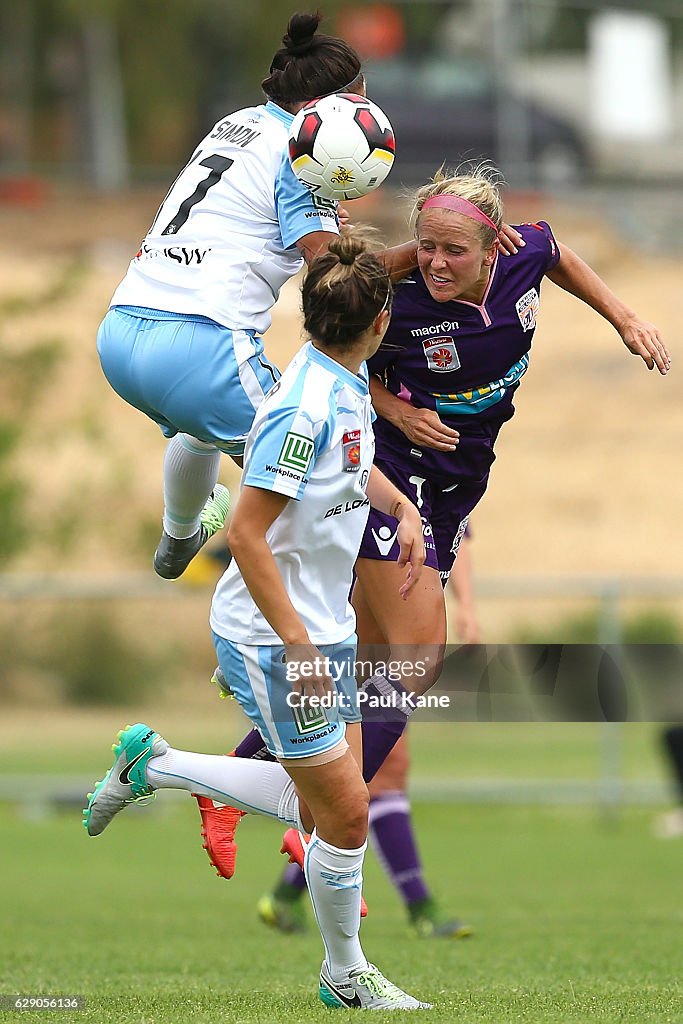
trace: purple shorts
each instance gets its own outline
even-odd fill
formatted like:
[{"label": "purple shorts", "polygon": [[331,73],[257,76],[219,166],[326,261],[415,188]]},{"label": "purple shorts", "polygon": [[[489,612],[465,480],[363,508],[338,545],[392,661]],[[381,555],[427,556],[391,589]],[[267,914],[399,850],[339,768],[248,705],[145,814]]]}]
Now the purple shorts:
[{"label": "purple shorts", "polygon": [[[443,586],[447,583],[462,538],[466,530],[468,517],[485,492],[488,481],[488,475],[483,481],[456,483],[446,480],[433,480],[417,474],[414,465],[401,465],[377,458],[374,463],[400,490],[415,503],[422,517],[426,554],[425,565],[438,570]],[[357,557],[378,560],[397,561],[399,548],[396,538],[397,519],[371,508],[366,528]]]}]

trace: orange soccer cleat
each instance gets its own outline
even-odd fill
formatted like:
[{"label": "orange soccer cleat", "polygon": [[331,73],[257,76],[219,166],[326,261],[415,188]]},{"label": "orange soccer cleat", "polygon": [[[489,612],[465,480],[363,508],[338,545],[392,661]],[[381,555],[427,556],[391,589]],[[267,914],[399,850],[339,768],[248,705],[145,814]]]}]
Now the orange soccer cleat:
[{"label": "orange soccer cleat", "polygon": [[216,870],[218,876],[227,879],[233,878],[235,870],[237,848],[235,833],[242,817],[247,813],[232,806],[218,803],[207,797],[192,794],[197,801],[202,821],[202,829],[203,847],[207,852],[211,864]]},{"label": "orange soccer cleat", "polygon": [[[294,828],[290,828],[283,834],[283,840],[280,852],[287,855],[290,862],[295,863],[303,870],[306,846],[310,840],[310,836]],[[368,915],[368,907],[362,895],[360,913],[362,919]]]}]

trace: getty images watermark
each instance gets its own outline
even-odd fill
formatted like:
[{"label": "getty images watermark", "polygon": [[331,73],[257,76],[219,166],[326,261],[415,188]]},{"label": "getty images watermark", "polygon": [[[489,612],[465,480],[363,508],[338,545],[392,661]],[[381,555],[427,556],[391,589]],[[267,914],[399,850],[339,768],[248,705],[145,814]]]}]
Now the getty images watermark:
[{"label": "getty images watermark", "polygon": [[[293,690],[286,695],[286,703],[289,708],[305,709],[322,708],[343,711],[355,708],[376,712],[382,709],[400,710],[407,715],[418,709],[449,709],[451,702],[450,695],[436,692],[418,693],[413,691],[412,686],[428,680],[430,675],[430,655],[422,659],[357,660],[343,659],[339,661],[324,656],[302,661],[287,661],[285,674],[288,683],[305,687],[314,680],[329,679],[334,687],[324,695]],[[393,685],[382,693],[373,688],[362,688],[350,691],[338,688],[342,681],[351,679],[374,678],[378,675]],[[411,689],[404,689],[404,680],[411,682]]]},{"label": "getty images watermark", "polygon": [[[654,722],[683,721],[683,645],[673,644],[510,644],[498,645],[395,647],[349,648],[340,655],[289,662],[284,666],[287,684],[277,720],[284,720],[295,713],[327,710],[333,716],[353,706],[375,721],[402,710],[422,721],[647,721]],[[371,685],[378,678],[385,680],[389,685]]]}]

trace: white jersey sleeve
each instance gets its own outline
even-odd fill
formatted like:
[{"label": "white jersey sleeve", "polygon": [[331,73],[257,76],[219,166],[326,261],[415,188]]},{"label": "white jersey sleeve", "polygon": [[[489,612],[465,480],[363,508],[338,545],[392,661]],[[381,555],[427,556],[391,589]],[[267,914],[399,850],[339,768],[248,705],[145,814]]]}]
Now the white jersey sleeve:
[{"label": "white jersey sleeve", "polygon": [[288,157],[284,155],[275,185],[276,206],[283,244],[287,247],[294,245],[301,238],[312,231],[331,230],[326,225],[333,217],[335,226],[334,230],[338,230],[338,223],[336,215],[337,204],[333,201],[318,197],[303,188],[293,171]]},{"label": "white jersey sleeve", "polygon": [[[245,467],[242,484],[274,491],[300,501],[308,483],[317,458],[327,445],[330,434],[330,411],[328,402],[321,402],[315,391],[317,382],[308,371],[308,366],[303,362],[298,373],[289,375],[284,384],[280,381],[273,387],[264,401],[257,420],[252,428],[245,452]],[[287,390],[285,395],[279,395],[282,386]]]},{"label": "white jersey sleeve", "polygon": [[270,311],[283,284],[304,265],[295,242],[312,231],[339,232],[335,205],[318,202],[293,174],[287,157],[288,129],[293,116],[270,102],[263,106],[243,109],[220,120],[202,142],[169,189],[148,232],[112,300],[112,305],[133,305],[174,312],[206,316],[233,330],[251,329],[261,334],[271,325]]}]

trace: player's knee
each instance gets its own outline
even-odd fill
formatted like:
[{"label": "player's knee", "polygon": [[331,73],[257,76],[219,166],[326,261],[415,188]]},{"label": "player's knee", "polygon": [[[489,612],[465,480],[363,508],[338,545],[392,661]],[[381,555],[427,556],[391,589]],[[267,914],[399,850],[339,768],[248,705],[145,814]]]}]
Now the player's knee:
[{"label": "player's knee", "polygon": [[346,799],[339,808],[335,820],[334,827],[336,838],[333,845],[347,849],[355,849],[363,845],[367,838],[368,832],[368,819],[369,797],[367,787],[363,786],[351,799]]},{"label": "player's knee", "polygon": [[357,813],[349,817],[342,827],[340,836],[337,844],[340,848],[347,849],[356,849],[362,846],[366,842],[368,834],[368,804],[366,803],[363,809],[358,809]]}]

